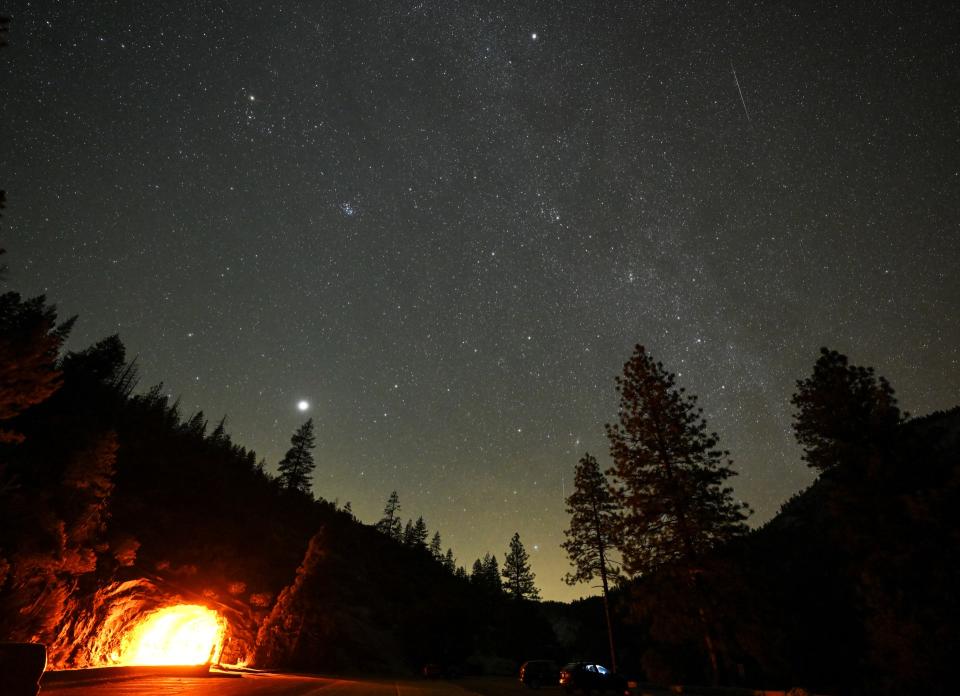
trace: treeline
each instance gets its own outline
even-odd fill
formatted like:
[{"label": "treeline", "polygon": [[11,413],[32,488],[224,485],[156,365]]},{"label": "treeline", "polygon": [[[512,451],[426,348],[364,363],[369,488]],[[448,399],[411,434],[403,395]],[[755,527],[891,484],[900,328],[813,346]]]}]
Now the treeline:
[{"label": "treeline", "polygon": [[[491,553],[475,560],[469,572],[420,517],[402,522],[395,492],[376,525],[361,525],[349,509],[312,496],[312,422],[298,428],[274,478],[253,452],[232,441],[224,419],[212,425],[202,412],[185,414],[160,385],[136,394],[137,371],[118,336],[109,337],[86,349],[61,353],[74,319],[63,320],[45,298],[0,293],[0,624],[4,639],[46,642],[52,667],[81,666],[107,658],[131,620],[164,603],[201,602],[219,609],[231,623],[225,661],[252,658],[258,665],[309,670],[415,670],[427,662],[504,672],[526,657],[597,657],[608,650],[621,670],[654,681],[781,687],[801,684],[823,693],[946,693],[951,683],[960,616],[955,596],[960,577],[960,409],[912,420],[901,411],[888,380],[826,348],[793,393],[795,435],[818,480],[759,530],[747,529],[748,507],[732,495],[733,464],[691,396],[676,384],[675,376],[638,346],[617,382],[620,403],[616,422],[607,426],[612,464],[605,470],[586,452],[578,464],[565,548],[572,561],[568,582],[602,581],[605,598],[566,605],[529,602],[538,595],[519,533],[512,538],[502,566]],[[602,631],[604,599],[610,631]]]},{"label": "treeline", "polygon": [[552,654],[555,640],[549,624],[533,603],[512,598],[536,596],[526,556],[516,534],[503,569],[489,553],[472,573],[457,565],[449,548],[440,560],[438,532],[424,549],[426,526],[421,520],[385,530],[357,522],[347,504],[341,508],[312,494],[312,423],[299,427],[274,477],[255,453],[232,441],[224,418],[211,424],[202,412],[185,414],[160,384],[136,394],[137,371],[119,338],[113,335],[84,350],[61,353],[74,319],[61,321],[47,300],[5,291],[0,300],[0,638],[46,643],[52,669],[107,662],[124,629],[150,609],[174,602],[204,603],[221,611],[231,624],[223,661],[254,660],[258,665],[313,670],[415,671],[428,661],[475,670],[503,668],[533,653]]},{"label": "treeline", "polygon": [[575,489],[567,500],[571,521],[564,546],[573,566],[568,583],[602,580],[611,660],[653,682],[780,687],[800,684],[827,693],[947,693],[960,634],[955,589],[960,578],[960,521],[955,512],[960,509],[960,409],[912,422],[899,408],[892,385],[871,368],[852,365],[845,355],[823,348],[810,376],[799,381],[791,402],[795,409],[793,428],[806,463],[819,474],[815,484],[786,503],[778,516],[755,532],[744,525],[749,509],[725,482],[736,473],[716,434],[709,431],[694,398],[676,385],[676,378],[639,345],[616,383],[621,398],[617,424],[606,425],[612,465],[604,472],[595,458],[586,453],[577,465]]},{"label": "treeline", "polygon": [[427,540],[429,533],[423,517],[419,516],[416,521],[409,519],[404,527],[399,516],[400,506],[398,493],[394,490],[387,500],[382,518],[374,525],[376,529],[389,538],[409,548],[429,553],[429,557],[459,579],[468,580],[483,591],[497,594],[504,593],[511,598],[519,600],[539,600],[539,592],[535,585],[535,576],[529,564],[529,555],[523,545],[518,532],[514,534],[504,555],[504,565],[502,572],[495,555],[488,553],[474,561],[471,571],[458,564],[451,548],[443,552],[440,532],[436,531],[428,545]]},{"label": "treeline", "polygon": [[94,608],[99,591],[139,578],[162,582],[159,600],[174,597],[248,606],[250,616],[265,609],[290,577],[310,533],[336,514],[330,507],[290,493],[267,475],[253,453],[232,442],[221,424],[210,431],[202,412],[185,417],[159,386],[139,395],[132,394],[136,370],[125,361],[123,344],[112,336],[85,350],[58,357],[51,338],[59,345],[66,336],[64,324],[56,325],[54,310],[40,299],[21,300],[11,292],[0,296],[0,363],[18,373],[5,379],[5,402],[0,467],[0,611],[6,639],[42,641],[50,646],[52,666],[83,662],[83,637],[70,636],[69,627]]},{"label": "treeline", "polygon": [[[468,580],[486,591],[505,592],[514,599],[539,599],[539,592],[534,584],[535,576],[529,565],[529,555],[525,550],[518,532],[514,534],[504,558],[504,567],[501,572],[495,555],[489,553],[474,562],[472,572],[468,573],[466,567],[458,565],[452,549],[448,547],[444,554],[440,531],[435,531],[428,544],[429,531],[422,515],[415,520],[409,518],[404,526],[400,515],[401,505],[397,491],[393,491],[387,499],[382,517],[374,524],[375,528],[388,538],[410,549],[428,553],[430,558],[461,580]],[[312,454],[315,444],[312,419],[308,419],[292,434],[290,447],[278,465],[278,474],[275,482],[283,490],[313,499],[312,474],[316,467]],[[351,504],[348,500],[342,507],[343,512],[354,518]],[[224,420],[216,428],[222,438]],[[259,471],[264,472],[264,462],[258,465]],[[320,496],[319,502],[327,502]]]},{"label": "treeline", "polygon": [[[88,623],[92,614],[106,621],[111,611],[109,595],[132,582],[151,586],[152,595],[137,597],[138,607],[122,607],[133,617],[160,604],[184,600],[212,605],[231,619],[231,639],[224,660],[255,658],[259,665],[303,669],[412,671],[428,661],[482,667],[492,659],[521,660],[530,644],[550,648],[553,632],[524,602],[513,601],[493,583],[496,562],[490,557],[484,572],[471,575],[419,547],[422,534],[407,535],[412,544],[404,544],[356,521],[352,514],[289,485],[289,477],[270,477],[254,453],[232,442],[222,422],[211,428],[201,413],[184,417],[159,386],[134,395],[135,370],[126,362],[122,342],[113,336],[88,349],[59,357],[47,341],[34,345],[35,355],[46,355],[46,362],[36,370],[37,399],[20,396],[6,403],[0,464],[0,617],[5,639],[41,641],[50,647],[51,667],[87,665],[98,627]],[[42,335],[62,341],[65,331],[48,304],[2,296],[4,338],[11,338],[9,315],[14,307],[25,329],[20,340],[5,343],[10,350]],[[56,391],[39,399],[52,383]],[[4,360],[4,366],[31,362]],[[33,379],[21,373],[21,385]]]}]

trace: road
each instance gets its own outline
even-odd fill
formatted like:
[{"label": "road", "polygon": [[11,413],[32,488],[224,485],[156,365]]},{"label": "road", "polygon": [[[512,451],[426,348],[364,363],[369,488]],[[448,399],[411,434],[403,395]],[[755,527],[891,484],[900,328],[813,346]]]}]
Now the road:
[{"label": "road", "polygon": [[515,679],[505,680],[500,689],[496,684],[484,685],[475,689],[472,683],[469,688],[456,682],[416,680],[381,680],[373,679],[353,680],[291,675],[246,673],[240,676],[213,676],[202,678],[149,677],[87,683],[63,682],[44,686],[40,696],[325,696],[472,696],[491,692],[488,687],[493,687],[493,693],[509,694],[519,687]]}]

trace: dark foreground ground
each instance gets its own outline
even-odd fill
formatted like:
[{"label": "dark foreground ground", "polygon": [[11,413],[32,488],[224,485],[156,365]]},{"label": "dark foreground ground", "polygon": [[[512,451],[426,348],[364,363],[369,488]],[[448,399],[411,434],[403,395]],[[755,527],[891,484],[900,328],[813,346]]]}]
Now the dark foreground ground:
[{"label": "dark foreground ground", "polygon": [[[529,695],[514,678],[479,678],[459,680],[454,682],[419,680],[342,679],[292,675],[247,673],[240,675],[213,676],[200,678],[162,677],[146,677],[81,683],[68,681],[45,685],[40,695],[53,694],[60,696],[396,696],[510,696],[523,693]],[[557,687],[537,691],[544,696],[558,696],[561,692]]]},{"label": "dark foreground ground", "polygon": [[[145,676],[126,677],[122,676],[87,681],[69,678],[44,684],[39,696],[522,696],[565,696],[565,692],[558,687],[545,687],[535,691],[524,688],[515,677],[467,677],[453,681],[414,679],[401,680],[370,678],[340,678],[247,671],[230,673],[214,672],[205,677]],[[709,693],[715,696],[787,696],[786,692],[743,689],[707,689],[699,691],[683,687],[683,693]],[[670,688],[641,685],[630,692],[636,696],[673,696]]]}]

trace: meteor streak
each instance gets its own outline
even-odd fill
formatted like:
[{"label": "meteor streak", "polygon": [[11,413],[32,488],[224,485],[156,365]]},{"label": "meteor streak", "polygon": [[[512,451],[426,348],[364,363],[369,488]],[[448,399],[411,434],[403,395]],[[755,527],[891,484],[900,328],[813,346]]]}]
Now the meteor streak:
[{"label": "meteor streak", "polygon": [[747,120],[751,122],[750,116],[737,76],[737,75],[733,64],[731,60],[731,67],[736,86],[740,97]]}]

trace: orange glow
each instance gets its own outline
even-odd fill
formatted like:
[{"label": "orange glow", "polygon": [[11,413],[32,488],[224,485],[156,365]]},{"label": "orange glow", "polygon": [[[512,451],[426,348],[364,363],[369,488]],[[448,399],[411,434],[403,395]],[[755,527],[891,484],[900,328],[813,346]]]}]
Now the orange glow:
[{"label": "orange glow", "polygon": [[216,661],[222,649],[225,631],[225,621],[214,611],[201,605],[176,605],[160,609],[148,615],[124,637],[120,650],[112,656],[115,662],[124,665],[197,665]]}]

